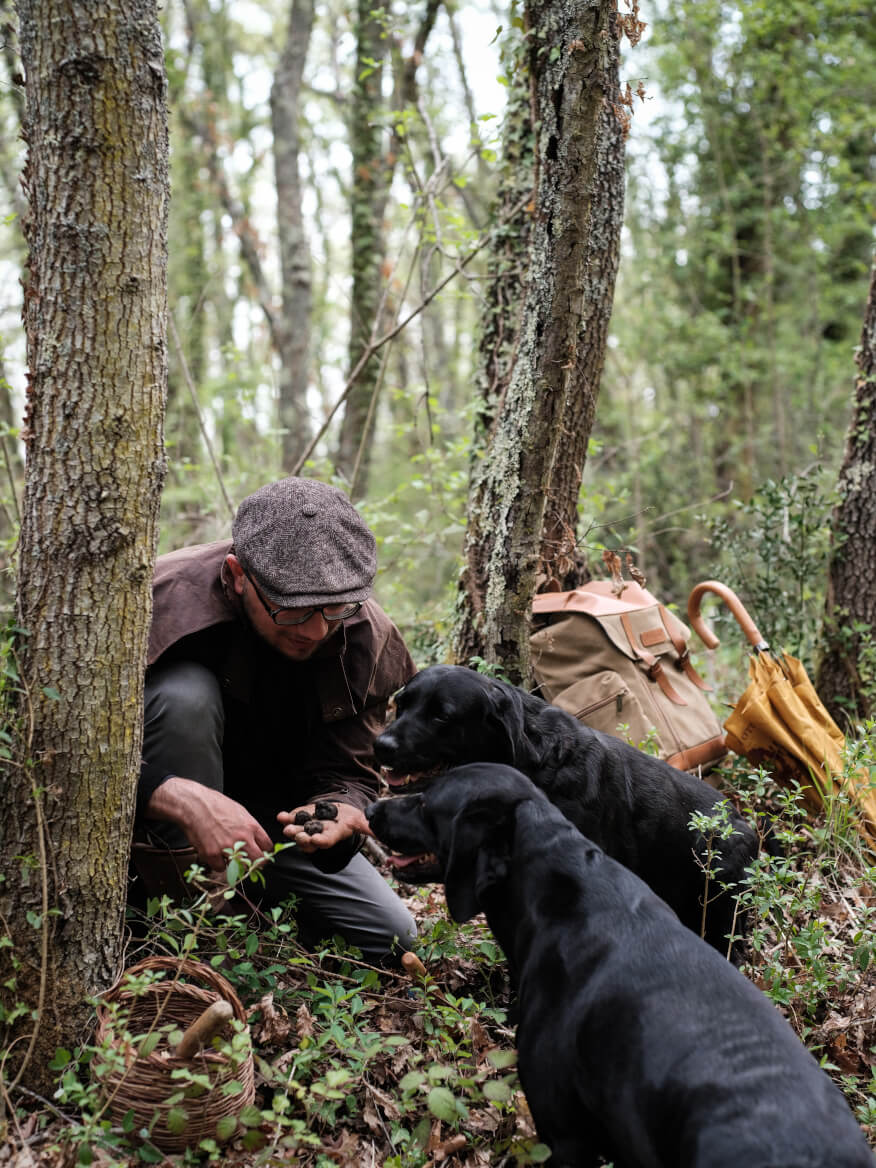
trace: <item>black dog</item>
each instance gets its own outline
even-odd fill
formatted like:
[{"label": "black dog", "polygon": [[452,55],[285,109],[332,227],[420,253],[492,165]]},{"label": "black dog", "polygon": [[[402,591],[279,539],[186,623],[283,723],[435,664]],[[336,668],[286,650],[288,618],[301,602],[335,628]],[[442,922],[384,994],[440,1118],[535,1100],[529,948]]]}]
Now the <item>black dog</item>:
[{"label": "black dog", "polygon": [[[735,898],[720,891],[720,884],[739,885],[758,851],[755,831],[728,807],[733,833],[729,839],[713,841],[721,856],[709,862],[709,839],[689,826],[692,812],[714,815],[722,797],[709,785],[612,737],[586,727],[569,714],[517,688],[462,667],[438,665],[418,673],[396,696],[397,720],[375,740],[375,753],[392,787],[406,784],[403,774],[419,775],[471,762],[507,763],[526,774],[583,834],[639,876],[676,911],[681,921],[722,952],[728,953],[727,935],[741,930],[741,922],[734,923]],[[715,874],[707,889],[704,867],[707,863]],[[703,927],[703,897],[709,898]],[[418,790],[421,782],[408,784],[408,790]]]},{"label": "black dog", "polygon": [[551,1147],[553,1168],[587,1168],[606,1155],[620,1168],[872,1168],[874,1158],[843,1097],[768,999],[731,965],[691,933],[645,884],[579,833],[527,778],[509,767],[479,763],[454,770],[423,793],[382,800],[366,809],[372,831],[389,848],[406,853],[433,853],[416,864],[420,879],[444,879],[450,915],[461,923],[481,910],[506,954],[518,994],[519,1074],[541,1139]]}]

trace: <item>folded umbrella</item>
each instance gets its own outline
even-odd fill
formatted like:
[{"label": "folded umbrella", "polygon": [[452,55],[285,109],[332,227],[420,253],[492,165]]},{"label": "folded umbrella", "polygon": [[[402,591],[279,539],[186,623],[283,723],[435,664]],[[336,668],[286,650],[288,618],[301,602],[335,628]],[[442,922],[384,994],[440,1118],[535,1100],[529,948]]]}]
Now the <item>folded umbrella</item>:
[{"label": "folded umbrella", "polygon": [[801,662],[787,654],[775,657],[736,594],[720,582],[708,580],[693,588],[688,603],[688,621],[709,649],[721,643],[700,616],[701,598],[710,591],[726,602],[756,653],[749,662],[749,683],[724,725],[727,747],[757,765],[768,764],[778,782],[799,781],[806,805],[812,810],[821,810],[832,796],[844,789],[860,812],[862,833],[876,846],[876,795],[869,772],[843,777],[844,736],[820,700]]}]

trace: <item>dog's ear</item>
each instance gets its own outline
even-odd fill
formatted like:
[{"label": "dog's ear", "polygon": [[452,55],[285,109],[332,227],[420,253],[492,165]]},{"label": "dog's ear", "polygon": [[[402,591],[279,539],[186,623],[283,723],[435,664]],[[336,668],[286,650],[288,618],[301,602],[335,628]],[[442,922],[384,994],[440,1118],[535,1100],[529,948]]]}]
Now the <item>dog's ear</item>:
[{"label": "dog's ear", "polygon": [[487,692],[488,705],[486,721],[496,743],[501,744],[504,753],[501,758],[496,757],[491,760],[503,762],[512,765],[517,761],[525,732],[522,706],[514,689],[491,682],[490,688]]},{"label": "dog's ear", "polygon": [[444,876],[446,898],[450,914],[455,921],[462,923],[469,920],[485,907],[485,901],[493,887],[507,877],[509,867],[512,825],[506,818],[497,819],[496,814],[486,807],[471,813],[458,815],[453,822],[451,840]]}]

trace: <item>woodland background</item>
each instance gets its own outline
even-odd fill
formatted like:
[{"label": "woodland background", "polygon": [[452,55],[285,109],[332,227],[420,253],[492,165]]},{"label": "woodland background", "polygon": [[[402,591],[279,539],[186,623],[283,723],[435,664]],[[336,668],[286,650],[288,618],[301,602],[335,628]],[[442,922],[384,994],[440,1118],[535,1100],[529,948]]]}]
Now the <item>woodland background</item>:
[{"label": "woodland background", "polygon": [[[697,579],[723,574],[738,585],[766,570],[774,592],[747,596],[761,625],[799,650],[806,617],[817,613],[825,578],[817,563],[850,415],[854,354],[863,316],[873,239],[876,38],[867,4],[828,0],[782,5],[700,1],[650,8],[642,43],[624,50],[620,81],[631,88],[622,256],[599,399],[579,505],[582,551],[597,569],[602,546],[630,547],[655,591],[680,604]],[[172,118],[169,301],[172,321],[166,443],[170,467],[162,498],[159,550],[225,535],[231,505],[258,484],[296,468],[342,393],[361,333],[382,333],[420,304],[489,229],[503,164],[501,122],[506,94],[513,91],[523,20],[518,10],[474,4],[410,6],[373,10],[367,5],[170,0],[162,10]],[[380,598],[425,658],[440,655],[457,581],[479,377],[478,340],[486,300],[483,250],[379,353],[380,392],[362,450],[352,447],[339,410],[308,456],[304,471],[351,485],[381,540]],[[22,93],[11,4],[5,5],[0,174],[7,200],[1,325],[5,348],[0,414],[7,469],[19,486],[24,353],[20,327]],[[794,581],[757,562],[760,488],[768,487],[775,539],[802,561]],[[2,487],[7,547],[16,511],[9,482]],[[208,434],[221,482],[205,445]]]},{"label": "woodland background", "polygon": [[[876,696],[876,281],[871,281],[876,167],[876,29],[867,3],[686,0],[640,8],[607,0],[535,0],[519,5],[213,0],[110,0],[102,6],[1,0],[0,181],[9,208],[2,225],[0,432],[0,606],[10,615],[0,642],[0,748],[6,813],[0,825],[0,1127],[16,1137],[22,1168],[39,1146],[53,1164],[125,1161],[139,1134],[109,1120],[87,1073],[92,1002],[131,957],[123,922],[150,573],[159,501],[159,551],[224,536],[241,497],[268,480],[299,471],[340,483],[359,504],[380,539],[379,599],[401,627],[418,662],[469,657],[516,672],[537,565],[568,582],[601,572],[603,551],[629,552],[660,598],[681,608],[697,580],[717,577],[737,588],[769,641],[802,656],[850,733],[849,774],[876,773],[872,712]],[[258,1104],[241,1123],[240,1162],[270,1163],[277,1148],[311,1163],[427,1164],[462,1136],[471,1163],[540,1161],[512,1071],[500,955],[484,932],[452,929],[432,892],[416,903],[434,983],[397,995],[354,959],[291,952],[295,916],[255,929],[172,913],[147,934],[153,950],[207,956],[245,996],[260,1048]],[[771,994],[840,1083],[872,1139],[876,1124],[875,869],[841,797],[813,821],[789,794],[743,766],[728,782],[748,814],[774,816],[788,853],[754,874],[748,900],[756,919],[749,976]],[[725,628],[722,651],[704,662],[722,709],[740,692],[747,655],[737,628]],[[560,229],[571,223],[585,265],[564,271]],[[135,1157],[161,1161],[148,1139]],[[229,1159],[208,1141],[197,1155]]]}]

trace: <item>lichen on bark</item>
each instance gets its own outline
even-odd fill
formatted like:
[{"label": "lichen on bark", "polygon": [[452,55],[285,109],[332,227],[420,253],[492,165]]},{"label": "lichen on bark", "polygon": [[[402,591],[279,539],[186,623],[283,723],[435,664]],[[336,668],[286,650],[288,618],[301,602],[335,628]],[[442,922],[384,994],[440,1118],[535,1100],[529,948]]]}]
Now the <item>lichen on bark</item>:
[{"label": "lichen on bark", "polygon": [[[560,513],[573,516],[593,409],[579,410],[582,399],[595,406],[616,272],[623,201],[623,123],[619,117],[617,4],[598,0],[529,3],[526,22],[527,68],[532,94],[531,127],[535,132],[535,152],[528,160],[534,189],[522,315],[512,362],[495,400],[482,408],[481,416],[492,419],[481,456],[473,467],[465,554],[454,648],[457,661],[477,656],[501,665],[513,680],[529,680],[529,612],[538,574],[546,568],[545,516],[547,500],[564,492]],[[576,477],[558,455],[561,442],[574,431]]]}]

